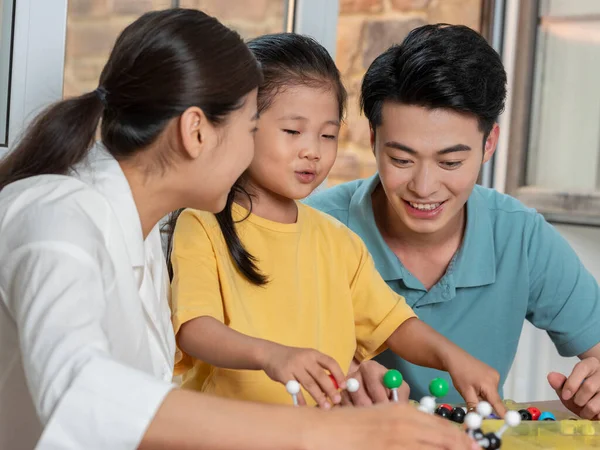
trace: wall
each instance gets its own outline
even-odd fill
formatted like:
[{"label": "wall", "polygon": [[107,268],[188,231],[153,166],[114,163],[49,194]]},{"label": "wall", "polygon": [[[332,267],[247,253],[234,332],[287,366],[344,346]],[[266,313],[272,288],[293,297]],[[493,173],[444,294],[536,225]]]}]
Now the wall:
[{"label": "wall", "polygon": [[[64,90],[64,97],[78,95],[96,89],[99,76],[117,36],[128,24],[144,13],[153,10],[168,8],[172,6],[172,0],[70,0],[68,14]],[[284,4],[282,0],[179,0],[180,7],[196,8],[217,17],[224,23],[238,31],[245,39],[265,33],[283,31]]]},{"label": "wall", "polygon": [[411,29],[429,23],[441,22],[466,25],[479,31],[481,8],[481,0],[341,0],[338,24],[338,40],[336,56],[336,62],[343,76],[344,82],[349,93],[347,118],[340,135],[340,146],[337,160],[328,180],[328,184],[332,185],[358,178],[368,177],[375,172],[375,162],[370,149],[368,123],[359,111],[358,102],[361,79],[375,57],[393,44],[401,42]]}]

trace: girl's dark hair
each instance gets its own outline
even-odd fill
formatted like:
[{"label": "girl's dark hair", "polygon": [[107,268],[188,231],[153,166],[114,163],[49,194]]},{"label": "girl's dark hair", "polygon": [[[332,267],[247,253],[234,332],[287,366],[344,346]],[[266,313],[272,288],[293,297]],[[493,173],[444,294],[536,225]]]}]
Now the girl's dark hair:
[{"label": "girl's dark hair", "polygon": [[[334,90],[339,106],[339,118],[343,118],[346,102],[347,94],[335,63],[325,48],[315,40],[309,37],[293,33],[279,33],[261,36],[248,42],[248,46],[260,64],[263,75],[263,81],[259,88],[257,101],[259,114],[269,108],[278,92],[287,87],[300,85]],[[236,196],[244,195],[250,200],[250,211],[252,207],[251,195],[244,189],[244,177],[242,176],[235,184],[229,195],[225,209],[216,216],[228,247],[229,252],[238,269],[252,283],[259,286],[267,283],[267,277],[258,270],[255,259],[245,248],[236,232],[232,211],[232,207]]]},{"label": "girl's dark hair", "polygon": [[[238,34],[224,26],[217,20],[198,10],[182,9],[170,9],[145,14],[126,28],[118,38],[100,77],[97,91],[53,104],[36,118],[16,147],[0,164],[0,190],[14,181],[41,174],[67,174],[73,166],[84,159],[93,143],[96,131],[101,119],[101,139],[108,151],[118,160],[124,160],[153,143],[171,120],[193,105],[201,108],[209,120],[216,124],[223,122],[228,114],[242,106],[245,95],[257,87],[261,80],[261,73],[256,60]],[[168,160],[168,155],[161,155],[161,161]]]}]

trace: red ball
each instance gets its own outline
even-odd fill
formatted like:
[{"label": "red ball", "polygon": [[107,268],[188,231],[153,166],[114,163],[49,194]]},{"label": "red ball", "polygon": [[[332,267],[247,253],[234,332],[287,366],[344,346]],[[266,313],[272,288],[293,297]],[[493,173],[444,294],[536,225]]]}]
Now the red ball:
[{"label": "red ball", "polygon": [[530,407],[526,410],[529,411],[532,417],[532,420],[538,420],[541,414],[541,412],[538,408],[534,407]]},{"label": "red ball", "polygon": [[449,410],[449,411],[453,411],[454,408],[451,405],[447,404],[441,404],[440,407],[443,407]]},{"label": "red ball", "polygon": [[[338,389],[339,391],[339,386],[335,378],[332,374],[329,374],[329,378],[330,378],[334,385],[335,389]],[[539,414],[538,415],[539,417]]]}]

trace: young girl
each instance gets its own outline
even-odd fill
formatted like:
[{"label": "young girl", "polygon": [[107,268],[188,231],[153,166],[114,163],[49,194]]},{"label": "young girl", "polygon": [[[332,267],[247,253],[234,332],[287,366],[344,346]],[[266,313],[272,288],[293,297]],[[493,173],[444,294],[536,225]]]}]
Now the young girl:
[{"label": "young girl", "polygon": [[257,38],[248,44],[263,68],[264,80],[258,95],[259,122],[255,137],[255,158],[230,195],[226,210],[216,215],[188,209],[178,219],[171,258],[173,269],[173,320],[181,355],[180,367],[188,367],[183,379],[183,386],[227,397],[274,403],[291,403],[291,398],[280,384],[296,379],[321,407],[328,408],[342,400],[327,372],[331,373],[340,387],[344,387],[344,374],[355,356],[359,361],[371,358],[388,347],[409,362],[448,371],[457,389],[468,399],[487,398],[501,414],[504,410],[497,392],[498,374],[419,321],[403,299],[390,290],[376,270],[362,240],[337,221],[296,201],[305,197],[323,182],[334,162],[346,94],[333,60],[321,45],[309,38],[293,34],[278,34]]}]

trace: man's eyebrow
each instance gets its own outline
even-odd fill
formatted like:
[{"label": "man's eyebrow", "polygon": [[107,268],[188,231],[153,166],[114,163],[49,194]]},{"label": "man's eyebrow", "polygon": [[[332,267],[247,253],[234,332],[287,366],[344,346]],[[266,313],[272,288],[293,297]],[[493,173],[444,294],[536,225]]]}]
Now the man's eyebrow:
[{"label": "man's eyebrow", "polygon": [[[458,144],[442,149],[436,152],[439,155],[443,155],[456,152],[469,151],[472,149],[468,145],[462,144]],[[418,152],[410,147],[396,141],[389,141],[385,143],[386,148],[387,147],[403,151],[416,156]]]}]

